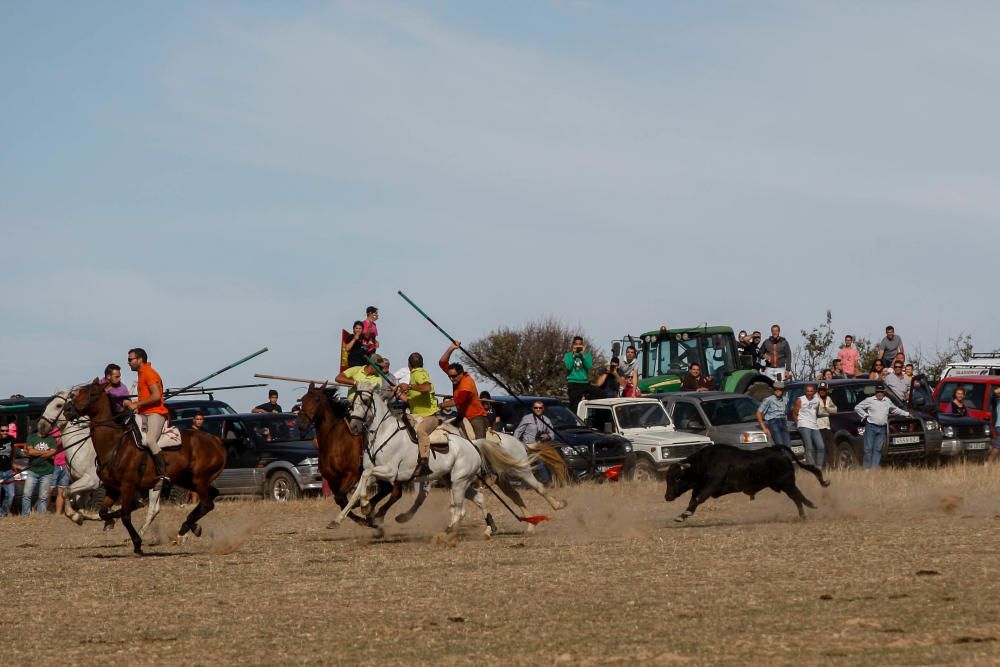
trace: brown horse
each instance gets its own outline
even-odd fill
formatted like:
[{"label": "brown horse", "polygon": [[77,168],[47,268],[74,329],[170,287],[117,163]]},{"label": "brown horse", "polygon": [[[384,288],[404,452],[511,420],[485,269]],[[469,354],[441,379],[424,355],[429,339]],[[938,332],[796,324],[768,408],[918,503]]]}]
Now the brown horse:
[{"label": "brown horse", "polygon": [[[103,507],[99,513],[102,519],[109,521],[120,517],[130,536],[135,554],[142,555],[142,541],[131,520],[131,513],[137,506],[137,496],[143,491],[151,488],[158,482],[150,452],[138,446],[132,429],[123,425],[121,415],[117,419],[112,413],[111,403],[103,385],[96,377],[92,384],[82,386],[75,391],[66,406],[66,415],[72,420],[84,415],[90,418],[91,437],[97,454],[99,474],[107,492]],[[186,430],[182,432],[182,444],[178,449],[164,450],[167,473],[172,482],[183,488],[197,492],[199,503],[190,513],[180,527],[178,536],[182,537],[190,532],[199,537],[202,531],[197,522],[214,508],[214,501],[219,492],[211,483],[219,476],[226,462],[226,452],[219,438],[203,431]],[[120,509],[114,512],[109,511],[117,500],[121,503]]]},{"label": "brown horse", "polygon": [[[348,411],[346,406],[333,400],[327,392],[325,384],[318,387],[311,383],[308,390],[301,400],[301,409],[297,418],[297,426],[302,432],[315,425],[319,456],[319,468],[321,474],[328,484],[338,505],[343,509],[347,503],[349,495],[361,477],[362,456],[364,451],[364,435],[352,435],[347,421]],[[367,517],[361,517],[352,513],[347,516],[356,523],[373,528],[381,535],[381,523],[387,511],[402,496],[402,485],[379,481],[377,494],[371,499]],[[390,496],[385,504],[376,511],[377,504],[386,496]],[[330,527],[337,527],[331,523]]]}]

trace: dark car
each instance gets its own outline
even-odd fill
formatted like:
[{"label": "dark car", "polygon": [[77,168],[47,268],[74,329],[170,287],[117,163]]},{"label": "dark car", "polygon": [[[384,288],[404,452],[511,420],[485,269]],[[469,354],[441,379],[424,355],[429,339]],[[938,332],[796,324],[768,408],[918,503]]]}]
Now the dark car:
[{"label": "dark car", "polygon": [[[837,407],[838,412],[829,416],[833,440],[833,450],[825,452],[825,464],[830,467],[850,468],[860,465],[863,460],[864,446],[864,425],[854,408],[864,400],[874,395],[876,386],[882,383],[864,377],[846,380],[828,380],[830,397]],[[909,411],[911,417],[890,417],[888,435],[882,451],[882,461],[886,463],[937,461],[941,446],[941,432],[935,416],[907,406],[890,391],[886,396],[900,408]],[[786,394],[789,399],[789,416],[796,400],[803,395],[806,385],[817,386],[817,382],[798,382],[786,383]],[[789,429],[793,446],[802,446],[802,440],[794,423],[789,420]]]},{"label": "dark car", "polygon": [[[962,459],[972,461],[985,461],[989,452],[992,433],[989,423],[973,416],[975,409],[983,406],[974,402],[977,396],[965,402],[969,409],[970,416],[962,417],[944,411],[934,398],[934,386],[922,375],[917,375],[913,378],[909,403],[913,408],[925,411],[935,416],[940,426],[942,441],[940,453],[943,460]],[[948,398],[946,405],[952,400],[953,392]]]},{"label": "dark car", "polygon": [[[265,414],[221,414],[206,416],[202,429],[221,438],[227,452],[226,466],[215,484],[222,495],[249,495],[264,496],[279,502],[320,493],[323,481],[318,469],[318,451],[312,442],[313,432],[301,433],[295,423],[296,415],[288,413],[269,413]],[[179,419],[174,423],[181,429],[191,428],[191,419]]]},{"label": "dark car", "polygon": [[632,447],[628,440],[618,435],[601,433],[583,425],[567,407],[555,398],[545,397],[521,397],[520,403],[515,397],[499,396],[492,399],[495,412],[500,421],[496,428],[512,434],[520,421],[529,412],[531,403],[539,402],[545,405],[545,414],[551,422],[559,437],[550,443],[560,454],[574,479],[592,478],[604,479],[598,474],[618,465],[627,466],[632,462]]}]

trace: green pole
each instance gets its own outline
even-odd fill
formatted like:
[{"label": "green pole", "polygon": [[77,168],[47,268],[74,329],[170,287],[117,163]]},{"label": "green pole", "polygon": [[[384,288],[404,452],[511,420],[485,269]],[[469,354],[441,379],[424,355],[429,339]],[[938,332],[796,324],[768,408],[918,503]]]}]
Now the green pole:
[{"label": "green pole", "polygon": [[236,367],[268,351],[267,346],[234,362],[221,369],[202,378],[180,389],[165,394],[164,399],[177,395],[223,373]]}]

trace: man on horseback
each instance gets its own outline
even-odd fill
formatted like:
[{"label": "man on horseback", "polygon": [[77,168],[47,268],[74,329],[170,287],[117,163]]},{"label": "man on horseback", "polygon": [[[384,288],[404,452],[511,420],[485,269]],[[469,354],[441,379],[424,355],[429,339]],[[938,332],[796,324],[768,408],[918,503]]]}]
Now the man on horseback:
[{"label": "man on horseback", "polygon": [[485,438],[489,425],[488,414],[479,397],[479,393],[474,380],[459,363],[450,363],[450,358],[453,352],[461,348],[461,342],[453,341],[439,361],[440,368],[447,374],[453,385],[453,398],[445,400],[442,406],[446,408],[454,406],[458,414],[457,424],[461,424],[464,419],[468,419],[471,423],[474,434],[477,439]]},{"label": "man on horseback", "polygon": [[434,388],[428,373],[423,367],[423,359],[420,353],[414,352],[408,358],[408,367],[410,371],[409,382],[398,385],[397,392],[400,397],[405,395],[409,410],[409,416],[417,435],[418,443],[418,463],[415,477],[424,476],[432,474],[428,464],[430,449],[430,435],[440,424],[439,410],[434,393]]},{"label": "man on horseback", "polygon": [[140,347],[128,350],[128,361],[130,368],[138,373],[138,401],[127,400],[123,402],[124,407],[138,413],[146,434],[146,444],[152,454],[158,479],[154,489],[162,491],[165,487],[169,488],[170,481],[166,474],[166,466],[162,451],[158,442],[166,423],[168,411],[164,403],[164,392],[162,379],[149,363],[146,351]]},{"label": "man on horseback", "polygon": [[[349,387],[348,393],[347,397],[349,401],[353,400],[356,385],[361,381],[373,383],[380,386],[383,380],[374,367],[367,363],[361,366],[350,367],[337,375],[334,381],[338,384]],[[378,353],[370,356],[372,362],[381,366],[383,362],[383,358]]]},{"label": "man on horseback", "polygon": [[105,367],[104,377],[105,391],[111,398],[113,415],[122,412],[124,402],[130,398],[130,393],[128,388],[121,383],[121,369],[117,364],[111,363]]}]

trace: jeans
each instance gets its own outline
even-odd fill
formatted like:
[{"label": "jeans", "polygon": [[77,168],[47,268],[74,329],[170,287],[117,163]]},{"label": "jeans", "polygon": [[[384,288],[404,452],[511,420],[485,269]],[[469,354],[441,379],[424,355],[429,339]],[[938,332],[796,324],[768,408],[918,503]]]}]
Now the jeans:
[{"label": "jeans", "polygon": [[773,444],[780,445],[791,446],[791,441],[786,420],[782,418],[766,420],[765,424],[770,432]]},{"label": "jeans", "polygon": [[55,467],[53,475],[52,486],[58,488],[66,488],[71,482],[69,470],[68,466],[64,465],[55,465]]},{"label": "jeans", "polygon": [[0,471],[0,517],[6,516],[10,514],[11,508],[13,503],[15,491],[15,484],[13,480],[14,475],[13,471]]},{"label": "jeans", "polygon": [[865,426],[863,468],[866,470],[879,467],[882,451],[887,435],[887,425],[878,426],[869,423]]},{"label": "jeans", "polygon": [[32,505],[31,500],[36,484],[38,488],[38,500],[36,506],[36,512],[40,514],[45,514],[47,510],[48,497],[52,482],[53,476],[51,473],[46,475],[40,475],[27,469],[22,474],[24,481],[21,511],[22,516],[30,514]]},{"label": "jeans", "polygon": [[822,468],[824,463],[825,453],[825,445],[820,430],[800,427],[798,430],[801,436],[805,451],[805,455],[808,463]]}]

